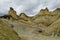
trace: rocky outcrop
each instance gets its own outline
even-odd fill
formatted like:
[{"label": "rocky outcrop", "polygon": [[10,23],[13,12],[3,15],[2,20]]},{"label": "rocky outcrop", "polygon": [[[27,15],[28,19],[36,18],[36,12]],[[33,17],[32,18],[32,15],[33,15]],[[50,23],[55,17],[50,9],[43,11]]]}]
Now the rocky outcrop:
[{"label": "rocky outcrop", "polygon": [[9,24],[6,24],[8,23],[0,19],[0,40],[21,40],[21,39],[18,35],[11,27]]},{"label": "rocky outcrop", "polygon": [[29,17],[24,13],[21,13],[19,16],[20,21],[21,19],[27,21],[29,21]]},{"label": "rocky outcrop", "polygon": [[[11,6],[9,11],[7,15],[1,16],[0,18],[6,19],[6,20],[9,19],[8,21],[11,21],[9,23],[11,23],[11,24],[13,23],[15,25],[17,24],[17,26],[15,26],[16,27],[18,26],[18,27],[22,27],[25,26],[26,27],[25,25],[29,25],[28,27],[37,27],[41,29],[41,31],[39,30],[39,32],[40,32],[45,35],[47,34],[47,35],[52,35],[52,32],[54,35],[59,35],[60,36],[60,30],[59,29],[60,27],[59,26],[60,26],[60,8],[57,8],[57,9],[51,12],[51,11],[48,10],[48,8],[45,8],[45,9],[41,9],[41,11],[37,15],[30,17],[25,14],[25,13],[22,13],[19,16],[16,15],[16,11]],[[15,19],[15,20],[13,20],[13,22],[10,19]],[[10,24],[8,24],[8,23],[6,24],[7,25],[7,24],[10,25]],[[4,27],[2,24],[1,25]],[[17,21],[16,19],[18,19]],[[16,23],[14,23],[15,21]],[[12,23],[11,23],[12,22]],[[22,25],[21,25],[22,24]],[[24,24],[24,25],[23,24]],[[23,26],[22,26],[23,25]],[[58,33],[59,32],[59,33]]]},{"label": "rocky outcrop", "polygon": [[60,15],[59,11],[60,13],[59,9],[54,10],[53,12],[48,12],[50,11],[46,8],[47,9],[42,9],[39,13],[32,18],[33,22],[37,24],[42,24],[46,26],[48,26],[55,21],[60,17]]},{"label": "rocky outcrop", "polygon": [[38,14],[38,15],[42,15],[42,16],[50,14],[49,13],[49,12],[48,8],[44,8],[46,9],[41,9],[39,13]]},{"label": "rocky outcrop", "polygon": [[12,17],[12,19],[14,18],[10,15],[2,15],[4,16],[0,16],[0,18],[2,18],[6,19],[11,20]]},{"label": "rocky outcrop", "polygon": [[47,28],[44,32],[45,35],[51,35],[56,36],[60,36],[60,18],[58,19],[50,25],[49,24],[48,30]]},{"label": "rocky outcrop", "polygon": [[31,20],[32,17],[27,16],[25,13],[21,13],[19,16],[19,20],[17,21],[19,21],[26,24],[31,25],[35,25]]},{"label": "rocky outcrop", "polygon": [[14,19],[18,19],[18,15],[17,17],[16,12],[11,6],[10,9],[7,15],[9,15],[13,17]]}]

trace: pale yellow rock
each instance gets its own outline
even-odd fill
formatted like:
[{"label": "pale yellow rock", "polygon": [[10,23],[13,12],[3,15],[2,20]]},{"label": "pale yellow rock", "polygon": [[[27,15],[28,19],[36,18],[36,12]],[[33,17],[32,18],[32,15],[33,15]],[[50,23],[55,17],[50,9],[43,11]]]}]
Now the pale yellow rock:
[{"label": "pale yellow rock", "polygon": [[19,16],[20,21],[22,18],[22,20],[29,21],[30,20],[28,16],[24,13],[21,13]]},{"label": "pale yellow rock", "polygon": [[44,32],[45,35],[52,35],[56,36],[54,35],[60,36],[60,18],[58,19],[49,26],[48,29],[47,28]]},{"label": "pale yellow rock", "polygon": [[0,19],[0,40],[21,40],[21,39],[18,35],[11,27],[9,24],[6,24],[8,23]]},{"label": "pale yellow rock", "polygon": [[50,11],[46,8],[47,9],[42,9],[41,12],[40,12],[32,18],[33,22],[37,24],[42,24],[46,26],[48,26],[55,21],[60,17],[60,10],[58,9],[57,9],[52,12],[48,12]]},{"label": "pale yellow rock", "polygon": [[[14,20],[12,21],[10,19],[8,21],[10,21],[9,23],[12,22],[14,25],[17,24],[17,26],[16,27],[18,26],[21,27],[22,25],[18,25],[19,24],[21,23],[24,24],[23,26],[25,25],[29,25],[27,27],[37,27],[40,28],[41,30],[43,30],[42,34],[45,34],[45,35],[51,35],[54,34],[54,35],[59,35],[59,33],[58,32],[60,31],[59,29],[60,27],[59,26],[60,26],[60,8],[57,8],[56,10],[53,11],[49,11],[48,8],[45,8],[45,9],[41,9],[41,11],[37,15],[30,17],[25,14],[25,13],[21,13],[19,16],[16,15],[16,11],[11,6],[10,9],[7,15],[9,15],[7,17],[10,15],[11,16],[11,19],[18,19],[18,20]],[[16,22],[16,23],[13,22]],[[57,29],[58,26],[58,29]],[[9,24],[7,23],[9,25]],[[7,19],[6,19],[7,20]],[[18,24],[17,24],[18,23]]]},{"label": "pale yellow rock", "polygon": [[18,19],[18,15],[17,17],[16,12],[11,6],[10,9],[7,15],[11,15],[14,19]]}]

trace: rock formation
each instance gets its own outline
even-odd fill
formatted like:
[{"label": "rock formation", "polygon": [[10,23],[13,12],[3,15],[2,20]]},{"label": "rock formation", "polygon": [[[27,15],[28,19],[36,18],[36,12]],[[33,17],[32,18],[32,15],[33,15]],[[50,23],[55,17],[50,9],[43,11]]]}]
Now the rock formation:
[{"label": "rock formation", "polygon": [[[42,9],[39,13],[32,18],[33,22],[37,24],[42,24],[46,26],[48,26],[60,17],[60,15],[59,11],[60,13],[59,9],[54,10],[53,12],[48,12],[50,11],[46,8],[47,9]],[[57,10],[58,10],[58,11],[57,12]]]},{"label": "rock formation", "polygon": [[29,18],[25,13],[21,13],[19,16],[19,19],[26,20],[24,21],[29,21],[30,19]]},{"label": "rock formation", "polygon": [[18,15],[17,17],[16,12],[11,6],[10,9],[7,15],[9,15],[13,17],[14,19],[18,19]]},{"label": "rock formation", "polygon": [[[41,9],[41,11],[37,15],[30,17],[25,14],[25,13],[21,13],[19,16],[16,15],[16,11],[11,6],[10,9],[7,15],[4,15],[4,16],[0,16],[0,18],[2,21],[0,23],[2,29],[0,31],[3,31],[1,32],[1,37],[4,37],[5,35],[8,35],[6,36],[7,39],[7,36],[10,36],[8,37],[10,39],[11,38],[11,40],[13,39],[13,40],[19,40],[20,39],[18,36],[19,36],[14,33],[13,29],[15,27],[15,28],[18,28],[18,31],[20,31],[21,30],[22,33],[21,34],[24,34],[24,32],[30,31],[30,32],[27,33],[28,36],[28,33],[30,33],[32,29],[32,31],[34,31],[33,33],[35,32],[36,33],[39,32],[39,34],[44,34],[44,35],[51,36],[51,35],[54,35],[54,36],[57,35],[57,36],[60,36],[60,8],[55,9],[54,11],[51,12],[51,11],[48,10],[48,8],[45,8],[45,9]],[[11,19],[15,19],[13,21]],[[9,35],[10,33],[12,36]],[[11,25],[13,28],[11,28]],[[24,32],[22,32],[23,30]],[[2,32],[4,32],[4,33],[2,33]],[[18,32],[19,34],[20,32]],[[4,36],[2,36],[3,34]],[[3,28],[6,28],[6,29]],[[6,26],[6,25],[8,25]],[[15,26],[13,27],[13,26]],[[37,30],[35,31],[35,30]],[[7,31],[9,31],[7,32]],[[4,34],[6,34],[4,35]],[[14,37],[14,36],[16,36]],[[9,19],[9,20],[8,20]],[[4,20],[4,21],[3,20]],[[5,20],[6,20],[6,21]],[[3,22],[2,22],[3,21]],[[18,27],[19,27],[19,28]],[[5,31],[4,31],[5,30]],[[15,30],[16,31],[16,30]],[[23,35],[24,36],[24,35]],[[15,38],[16,37],[16,38]]]},{"label": "rock formation", "polygon": [[[48,29],[45,30],[44,34],[46,35],[52,35],[57,36],[55,35],[60,36],[60,18],[58,19],[50,25],[49,25]],[[46,33],[47,34],[45,34],[45,33]]]},{"label": "rock formation", "polygon": [[0,40],[21,40],[21,39],[18,35],[11,27],[7,22],[0,19]]}]

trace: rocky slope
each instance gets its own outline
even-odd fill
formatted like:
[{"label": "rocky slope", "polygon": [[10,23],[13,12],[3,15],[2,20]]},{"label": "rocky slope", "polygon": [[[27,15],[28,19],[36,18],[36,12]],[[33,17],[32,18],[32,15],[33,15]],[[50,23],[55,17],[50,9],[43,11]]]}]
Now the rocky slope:
[{"label": "rocky slope", "polygon": [[[10,33],[9,33],[10,31],[9,30],[13,30],[11,32],[12,37],[11,40],[13,39],[13,40],[20,40],[22,38],[22,40],[45,40],[45,39],[48,40],[49,39],[49,40],[60,40],[60,29],[59,28],[60,28],[60,8],[58,8],[57,9],[51,12],[51,11],[48,10],[48,8],[45,8],[45,9],[41,9],[41,11],[37,15],[30,17],[26,15],[25,13],[22,13],[19,16],[18,15],[16,15],[16,11],[11,6],[9,11],[8,14],[5,15],[3,16],[0,16],[1,21],[3,21],[2,23],[0,21],[1,27],[4,27],[1,29],[2,30],[2,32],[4,32],[4,33],[1,33],[1,35],[6,33],[5,32],[7,32],[7,34],[6,34],[7,36],[11,36],[9,35]],[[17,33],[18,35],[15,34],[15,32]],[[15,38],[14,36],[16,35],[16,39]],[[9,32],[7,32],[7,28]],[[8,25],[5,27],[5,25]],[[6,29],[3,29],[3,28],[6,28]],[[6,31],[3,31],[3,30],[6,30]],[[18,37],[18,35],[20,36]],[[53,36],[52,38],[51,36]],[[57,37],[55,38],[55,36]],[[21,37],[20,39],[19,37]],[[8,38],[9,39],[10,37]],[[16,31],[14,32],[14,31]],[[44,39],[43,39],[44,38]]]},{"label": "rocky slope", "polygon": [[12,29],[11,25],[9,25],[9,23],[5,21],[4,22],[1,18],[0,20],[0,40],[21,40],[21,39],[17,33]]},{"label": "rocky slope", "polygon": [[42,9],[39,13],[32,18],[34,23],[38,24],[42,24],[46,26],[49,26],[51,24],[60,17],[60,12],[59,8],[55,10],[52,12],[51,12],[46,8],[47,9]]}]

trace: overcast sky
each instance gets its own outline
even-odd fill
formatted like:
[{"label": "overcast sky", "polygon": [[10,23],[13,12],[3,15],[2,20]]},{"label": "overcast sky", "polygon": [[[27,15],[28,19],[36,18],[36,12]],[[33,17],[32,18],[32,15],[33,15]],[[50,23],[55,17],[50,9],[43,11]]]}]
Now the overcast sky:
[{"label": "overcast sky", "polygon": [[9,8],[9,7],[13,7],[17,12],[18,16],[21,12],[25,12],[27,15],[33,15],[37,14],[40,10],[40,9],[48,7],[49,10],[52,10],[56,8],[60,7],[60,0],[0,0],[0,13],[5,14],[8,12]]}]

